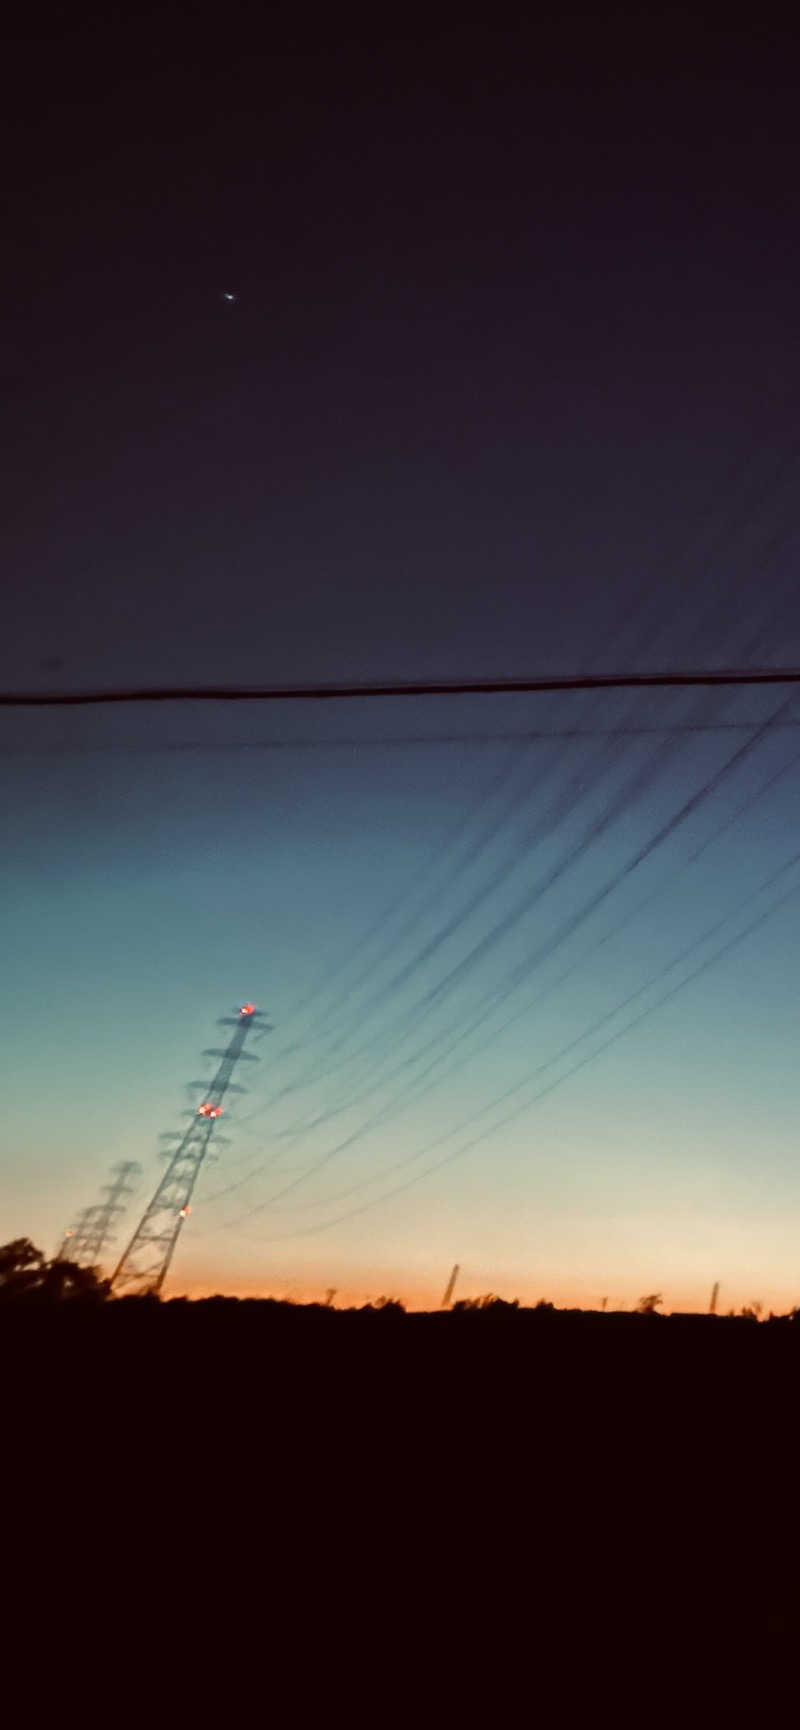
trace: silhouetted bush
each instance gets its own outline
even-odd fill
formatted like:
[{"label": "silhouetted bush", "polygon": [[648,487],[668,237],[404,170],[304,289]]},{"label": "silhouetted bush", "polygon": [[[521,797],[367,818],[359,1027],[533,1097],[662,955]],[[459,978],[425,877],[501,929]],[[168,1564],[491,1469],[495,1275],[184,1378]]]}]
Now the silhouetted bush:
[{"label": "silhouetted bush", "polygon": [[109,1282],[103,1278],[97,1269],[83,1267],[66,1259],[56,1258],[48,1262],[41,1251],[26,1237],[0,1245],[0,1303],[60,1303],[67,1299],[102,1301],[109,1295]]}]

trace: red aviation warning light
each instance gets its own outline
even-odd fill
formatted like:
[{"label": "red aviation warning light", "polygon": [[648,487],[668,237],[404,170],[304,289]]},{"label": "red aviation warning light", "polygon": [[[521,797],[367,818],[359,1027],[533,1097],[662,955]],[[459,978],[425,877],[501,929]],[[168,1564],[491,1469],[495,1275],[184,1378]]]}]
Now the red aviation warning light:
[{"label": "red aviation warning light", "polygon": [[223,1114],[223,1107],[219,1105],[214,1105],[210,1103],[202,1103],[197,1110],[197,1115],[209,1119],[215,1119],[219,1117]]},{"label": "red aviation warning light", "polygon": [[241,1007],[239,1012],[242,1017],[248,1017],[254,1013],[256,1009],[255,1005],[251,1003],[247,1003]]},{"label": "red aviation warning light", "polygon": [[179,1217],[183,1219],[187,1218],[190,1212],[190,1206],[187,1202],[187,1204],[179,1210]]}]

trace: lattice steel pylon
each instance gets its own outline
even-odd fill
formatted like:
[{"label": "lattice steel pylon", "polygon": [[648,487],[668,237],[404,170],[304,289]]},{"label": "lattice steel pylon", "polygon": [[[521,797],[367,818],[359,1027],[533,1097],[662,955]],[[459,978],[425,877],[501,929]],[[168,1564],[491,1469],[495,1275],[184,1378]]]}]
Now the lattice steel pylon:
[{"label": "lattice steel pylon", "polygon": [[55,1260],[81,1261],[86,1238],[91,1228],[93,1216],[97,1210],[95,1206],[86,1206],[74,1218],[74,1223],[67,1228],[56,1252]]},{"label": "lattice steel pylon", "polygon": [[192,1114],[192,1122],[176,1148],[156,1189],[113,1274],[111,1284],[114,1294],[142,1295],[161,1292],[181,1230],[190,1210],[192,1196],[223,1108],[224,1097],[231,1088],[234,1068],[244,1055],[251,1061],[259,1061],[253,1054],[243,1052],[244,1042],[255,1024],[269,1031],[254,1004],[247,1003],[239,1008],[235,1016],[221,1018],[221,1025],[233,1026],[235,1030],[226,1049],[209,1051],[204,1054],[221,1058],[215,1077],[204,1091],[202,1102]]},{"label": "lattice steel pylon", "polygon": [[111,1168],[111,1182],[102,1187],[103,1201],[83,1209],[66,1232],[57,1253],[57,1259],[70,1261],[86,1267],[98,1267],[115,1233],[120,1217],[124,1213],[128,1198],[134,1193],[135,1184],[132,1180],[139,1176],[142,1168],[135,1160],[120,1161]]},{"label": "lattice steel pylon", "polygon": [[115,1233],[119,1219],[124,1212],[129,1198],[135,1191],[135,1180],[141,1173],[142,1167],[138,1162],[131,1160],[119,1161],[111,1170],[112,1181],[103,1187],[104,1200],[91,1211],[83,1239],[81,1260],[86,1266],[97,1267]]}]

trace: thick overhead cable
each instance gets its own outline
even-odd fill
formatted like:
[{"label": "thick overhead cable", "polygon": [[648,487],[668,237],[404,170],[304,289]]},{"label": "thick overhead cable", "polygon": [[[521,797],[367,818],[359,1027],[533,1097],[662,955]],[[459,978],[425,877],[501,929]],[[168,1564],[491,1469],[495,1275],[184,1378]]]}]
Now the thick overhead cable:
[{"label": "thick overhead cable", "polygon": [[620,689],[752,686],[800,683],[800,669],[759,668],[542,676],[510,679],[313,685],[288,687],[256,686],[138,687],[59,692],[50,691],[0,692],[0,706],[56,707],[126,703],[195,701],[230,702],[320,701],[406,697],[524,694]]}]

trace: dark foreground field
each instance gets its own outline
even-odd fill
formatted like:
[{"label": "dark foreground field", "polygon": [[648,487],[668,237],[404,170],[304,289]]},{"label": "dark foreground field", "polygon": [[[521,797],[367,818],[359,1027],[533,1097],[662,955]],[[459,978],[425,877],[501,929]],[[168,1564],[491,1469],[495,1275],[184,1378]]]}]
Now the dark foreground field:
[{"label": "dark foreground field", "polygon": [[[519,1310],[506,1307],[412,1315],[395,1309],[348,1311],[219,1298],[200,1302],[142,1300],[0,1305],[5,1423],[14,1501],[44,1520],[56,1552],[90,1554],[115,1589],[189,1602],[197,1592],[215,1627],[233,1615],[248,1653],[316,1643],[323,1633],[393,1654],[381,1661],[388,1692],[422,1666],[461,1687],[493,1651],[502,1653],[501,1674],[535,1669],[558,1650],[573,1653],[561,1677],[570,1689],[588,1662],[628,1668],[647,1651],[664,1687],[675,1664],[691,1656],[730,1686],[730,1665],[771,1669],[797,1655],[800,1621],[797,1561],[797,1389],[800,1372],[800,1326],[796,1321]],[[353,1653],[348,1644],[338,1660],[352,1687]],[[299,1690],[317,1674],[309,1658],[296,1674]]]}]

